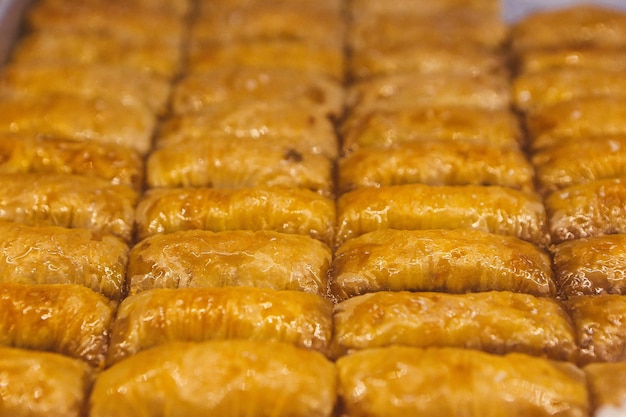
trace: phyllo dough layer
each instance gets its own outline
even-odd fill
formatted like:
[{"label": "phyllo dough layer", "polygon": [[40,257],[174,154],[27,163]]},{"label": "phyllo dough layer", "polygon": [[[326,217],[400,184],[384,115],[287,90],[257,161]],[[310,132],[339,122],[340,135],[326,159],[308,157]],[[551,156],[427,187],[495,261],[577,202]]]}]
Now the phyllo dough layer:
[{"label": "phyllo dough layer", "polygon": [[331,249],[321,242],[308,236],[267,231],[252,231],[240,230],[217,232],[201,230],[191,230],[151,236],[140,242],[132,248],[128,267],[128,280],[131,294],[154,288],[189,288],[239,286],[247,286],[280,290],[298,290],[320,295],[327,295],[328,283],[327,273],[331,260]]},{"label": "phyllo dough layer", "polygon": [[158,416],[165,417],[203,415],[218,415],[222,417],[257,416],[330,417],[336,400],[336,371],[332,363],[319,353],[276,342],[232,341],[198,343],[171,343],[139,353],[113,366],[100,374],[91,393],[89,410],[91,417],[110,417],[126,415]]}]

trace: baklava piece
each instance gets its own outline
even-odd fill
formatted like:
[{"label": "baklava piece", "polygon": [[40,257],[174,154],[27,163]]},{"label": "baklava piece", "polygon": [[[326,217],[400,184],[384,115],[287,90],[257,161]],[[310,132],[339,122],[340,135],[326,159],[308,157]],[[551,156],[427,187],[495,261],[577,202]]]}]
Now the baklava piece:
[{"label": "baklava piece", "polygon": [[320,353],[277,342],[231,341],[197,343],[171,343],[141,352],[107,369],[97,377],[89,402],[89,416],[94,417],[109,417],[125,415],[164,416],[218,415],[222,417],[233,417],[247,415],[269,416],[274,415],[300,417],[331,417],[336,400],[337,387],[335,366]]},{"label": "baklava piece", "polygon": [[81,284],[114,300],[119,301],[124,297],[126,290],[125,279],[129,248],[125,243],[113,236],[105,236],[83,229],[69,229],[53,226],[39,226],[35,227],[9,222],[0,222],[0,283],[17,283],[33,285],[42,284]]},{"label": "baklava piece", "polygon": [[570,240],[554,246],[553,252],[555,279],[560,289],[566,296],[606,294],[626,294],[626,234],[615,234]]},{"label": "baklava piece", "polygon": [[546,197],[545,202],[550,234],[554,244],[568,240],[611,234],[626,233],[626,183],[619,179],[599,180],[569,187],[552,193]]},{"label": "baklava piece", "polygon": [[361,294],[380,291],[438,291],[452,293],[479,292],[496,290],[521,292],[542,296],[552,296],[556,294],[549,255],[530,243],[508,236],[503,236],[475,230],[434,230],[412,231],[387,229],[369,233],[347,241],[336,250],[330,272],[332,293],[339,301]]},{"label": "baklava piece", "polygon": [[83,417],[86,409],[88,393],[95,375],[94,370],[82,361],[50,353],[0,347],[0,401],[1,407],[0,412],[3,416],[20,417]]},{"label": "baklava piece", "polygon": [[410,184],[372,188],[362,188],[346,193],[339,197],[337,205],[337,246],[350,239],[371,231],[386,229],[422,230],[431,229],[468,229],[485,231],[497,234],[514,236],[545,247],[548,242],[546,214],[542,201],[535,195],[500,186],[432,186],[421,184]]},{"label": "baklava piece", "polygon": [[115,185],[127,185],[139,191],[143,186],[144,174],[144,163],[142,157],[135,149],[113,144],[99,143],[95,141],[80,141],[52,138],[46,138],[33,135],[26,135],[0,134],[0,174],[36,173],[41,174],[64,174],[77,175],[105,180]]},{"label": "baklava piece", "polygon": [[155,289],[129,296],[119,306],[112,330],[107,362],[108,366],[144,350],[174,341],[191,342],[200,342],[212,340],[241,339],[263,341],[278,341],[328,354],[333,330],[332,301],[316,295],[297,291],[278,291],[255,288],[238,287],[234,288]]},{"label": "baklava piece", "polygon": [[570,297],[565,304],[572,318],[579,346],[579,360],[582,365],[593,362],[617,362],[626,360],[626,296],[613,294],[604,294],[593,296],[580,296]]},{"label": "baklava piece", "polygon": [[561,360],[574,360],[577,352],[577,347],[573,329],[566,311],[556,302],[549,298],[509,292],[491,292],[471,294],[453,294],[422,292],[379,292],[351,298],[336,305],[334,315],[335,329],[333,343],[336,356],[356,350],[397,345],[417,347],[453,347],[473,349],[499,354],[515,352]]},{"label": "baklava piece", "polygon": [[436,140],[399,144],[384,148],[371,147],[354,151],[338,161],[338,192],[342,193],[364,187],[377,187],[417,183],[432,185],[498,185],[530,192],[534,190],[533,169],[524,154],[518,150],[468,142],[448,142]]},{"label": "baklava piece", "polygon": [[191,230],[152,236],[136,244],[130,252],[127,274],[131,294],[154,288],[188,288],[245,286],[281,290],[298,290],[326,296],[328,289],[328,271],[331,260],[331,249],[321,242],[308,236],[267,231],[254,232],[243,230],[216,232],[201,230]]},{"label": "baklava piece", "polygon": [[619,363],[600,363],[590,364],[584,367],[584,369],[588,382],[590,399],[594,410],[593,417],[607,417],[624,415],[626,412],[626,362]]},{"label": "baklava piece", "polygon": [[81,285],[40,285],[0,284],[0,345],[3,346],[54,352],[84,361],[94,367],[102,367],[105,363],[110,331],[114,314],[114,304],[103,296]]},{"label": "baklava piece", "polygon": [[128,242],[132,239],[135,205],[138,193],[130,187],[121,185],[112,185],[108,181],[77,175],[51,174],[0,174],[0,219],[37,226],[57,226],[87,229],[99,234],[112,234]]},{"label": "baklava piece", "polygon": [[239,230],[261,231],[266,230],[310,236],[331,246],[334,238],[335,216],[336,211],[334,201],[310,190],[256,187],[236,190],[223,190],[203,188],[154,189],[147,192],[138,204],[136,211],[136,225],[137,238],[141,239],[155,234],[197,229],[214,231]]},{"label": "baklava piece", "polygon": [[223,189],[236,189],[260,186],[308,189],[329,197],[334,194],[333,162],[325,156],[308,152],[299,152],[292,149],[271,145],[271,141],[263,142],[258,140],[222,137],[215,137],[206,141],[191,141],[154,150],[149,156],[146,165],[147,186],[152,187],[200,187],[207,186]]},{"label": "baklava piece", "polygon": [[397,346],[393,347],[368,349],[340,358],[337,362],[343,416],[382,416],[386,417],[415,416],[457,416],[462,415],[470,417],[499,416],[554,416],[587,417],[589,404],[583,371],[570,363],[553,361],[517,353],[500,356],[472,350],[447,348],[435,349],[424,349]]}]

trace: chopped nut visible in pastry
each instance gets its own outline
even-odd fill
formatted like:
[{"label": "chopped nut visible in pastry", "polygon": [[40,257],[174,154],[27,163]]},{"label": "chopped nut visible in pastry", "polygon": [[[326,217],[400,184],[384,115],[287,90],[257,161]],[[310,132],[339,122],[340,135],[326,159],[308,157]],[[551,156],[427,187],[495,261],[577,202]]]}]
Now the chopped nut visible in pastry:
[{"label": "chopped nut visible in pastry", "polygon": [[41,174],[71,174],[97,178],[106,180],[115,185],[126,185],[138,190],[143,187],[144,171],[144,163],[142,157],[135,149],[110,143],[101,143],[94,141],[80,141],[40,137],[33,135],[0,134],[0,174],[36,173]]},{"label": "chopped nut visible in pastry", "polygon": [[130,147],[143,154],[150,150],[153,132],[156,125],[156,115],[142,104],[122,103],[116,100],[101,98],[89,98],[66,94],[53,95],[10,97],[0,98],[0,133],[64,138],[79,141],[95,141],[99,143],[115,144]]},{"label": "chopped nut visible in pastry", "polygon": [[80,359],[95,367],[104,366],[108,344],[109,334],[114,312],[114,304],[103,296],[81,285],[59,284],[42,285],[0,284],[0,346],[15,347],[60,353],[70,357]]},{"label": "chopped nut visible in pastry", "polygon": [[618,233],[626,233],[626,182],[619,179],[598,180],[578,185],[571,186],[549,194],[545,200],[549,231],[553,243],[559,243],[567,240]]},{"label": "chopped nut visible in pastry", "polygon": [[246,286],[282,290],[298,290],[326,296],[328,289],[328,278],[327,273],[331,260],[331,249],[321,242],[308,236],[267,231],[256,231],[237,230],[218,232],[203,230],[190,230],[149,237],[135,245],[130,252],[127,274],[131,294],[154,288],[188,288]]},{"label": "chopped nut visible in pastry", "polygon": [[357,188],[420,183],[431,185],[498,185],[530,192],[534,190],[534,171],[526,156],[519,150],[469,142],[448,142],[437,140],[424,141],[396,144],[386,148],[371,147],[357,150],[338,160],[338,193],[343,193]]},{"label": "chopped nut visible in pastry", "polygon": [[626,296],[614,294],[602,294],[594,296],[580,296],[570,297],[565,303],[573,322],[580,350],[579,363],[584,364],[592,362],[617,362],[626,360]]},{"label": "chopped nut visible in pastry", "polygon": [[362,188],[344,194],[339,197],[337,205],[337,245],[368,232],[385,229],[423,230],[428,229],[469,229],[485,231],[497,234],[514,236],[545,247],[548,241],[546,214],[543,204],[538,196],[509,188],[498,186],[430,186],[422,184],[410,184],[372,188]]},{"label": "chopped nut visible in pastry", "polygon": [[178,187],[182,186],[201,187],[205,186],[223,189],[235,189],[262,186],[308,189],[329,197],[333,197],[334,189],[333,162],[325,156],[308,152],[299,152],[293,149],[273,146],[269,140],[265,141],[243,138],[214,137],[206,141],[188,141],[154,150],[149,156],[146,165],[147,186],[152,187]]},{"label": "chopped nut visible in pastry", "polygon": [[560,415],[572,417],[584,417],[588,415],[589,402],[583,371],[571,363],[554,361],[517,353],[502,356],[466,349],[443,348],[439,349],[424,349],[397,346],[368,349],[340,358],[337,362],[340,392],[345,415],[353,416],[386,417],[426,416],[455,417],[462,415],[468,417],[502,416],[515,417],[539,416],[544,417]]},{"label": "chopped nut visible in pastry", "polygon": [[419,347],[454,347],[474,349],[500,354],[516,352],[562,360],[573,360],[577,352],[576,340],[567,314],[557,302],[549,298],[509,292],[493,292],[470,294],[452,294],[425,292],[377,292],[352,298],[336,305],[334,316],[335,329],[333,342],[336,355],[358,350],[395,345]]},{"label": "chopped nut visible in pastry", "polygon": [[614,234],[585,238],[581,238],[567,241],[554,246],[553,251],[555,278],[561,292],[567,296],[580,295],[593,295],[606,293],[613,294],[626,294],[626,234]]},{"label": "chopped nut visible in pastry", "polygon": [[87,229],[97,233],[115,235],[127,242],[131,240],[133,231],[135,203],[137,199],[137,192],[130,187],[121,185],[112,185],[108,181],[76,175],[52,174],[0,174],[0,219],[31,225],[47,225]]},{"label": "chopped nut visible in pastry", "polygon": [[310,236],[330,245],[334,238],[335,216],[336,211],[334,201],[310,190],[269,187],[256,187],[236,190],[224,190],[204,188],[154,189],[147,192],[137,206],[136,215],[136,225],[137,238],[141,239],[155,234],[197,229],[217,231],[234,230],[244,230],[259,231],[266,230]]},{"label": "chopped nut visible in pastry", "polygon": [[147,417],[167,417],[201,415],[212,415],[224,417],[236,417],[249,415],[268,416],[275,415],[297,417],[331,417],[338,393],[335,366],[320,353],[277,342],[259,342],[238,340],[198,343],[171,343],[142,352],[120,362],[101,373],[96,380],[89,402],[89,415],[93,417],[141,415]]},{"label": "chopped nut visible in pastry", "polygon": [[11,348],[0,347],[0,399],[2,403],[1,411],[3,415],[15,417],[82,417],[86,408],[88,393],[95,375],[94,371],[88,365],[81,361],[56,354]]},{"label": "chopped nut visible in pastry", "polygon": [[385,229],[365,234],[347,241],[336,250],[330,272],[332,293],[339,300],[366,293],[380,291],[437,291],[453,293],[478,292],[497,290],[527,293],[539,296],[551,296],[556,295],[549,255],[534,245],[510,236],[503,236],[475,230],[420,230],[414,231]]},{"label": "chopped nut visible in pastry", "polygon": [[114,236],[102,235],[83,229],[67,229],[55,226],[28,226],[17,223],[0,221],[0,283],[45,284],[81,284],[114,300],[118,301],[122,299],[126,291],[125,279],[129,248],[126,244]]},{"label": "chopped nut visible in pastry", "polygon": [[328,354],[333,330],[332,302],[320,296],[298,291],[282,291],[245,287],[217,288],[155,289],[130,296],[123,300],[117,311],[111,334],[111,339],[107,362],[109,366],[140,351],[175,341],[200,342],[212,340],[241,339],[261,341],[278,341]]}]

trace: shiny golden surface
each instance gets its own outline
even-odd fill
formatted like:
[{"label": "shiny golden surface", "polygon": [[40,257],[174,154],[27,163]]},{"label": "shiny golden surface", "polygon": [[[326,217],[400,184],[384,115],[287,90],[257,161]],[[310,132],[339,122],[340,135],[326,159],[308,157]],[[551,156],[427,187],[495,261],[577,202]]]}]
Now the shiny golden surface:
[{"label": "shiny golden surface", "polygon": [[112,236],[105,236],[83,229],[69,229],[53,226],[41,226],[33,227],[11,222],[0,222],[0,283],[18,283],[31,285],[44,284],[81,284],[114,300],[120,301],[125,294],[125,279],[129,248],[124,242]]},{"label": "shiny golden surface", "polygon": [[545,202],[550,234],[553,243],[559,243],[567,240],[619,233],[626,233],[626,183],[620,179],[596,180],[595,181],[565,188],[559,191],[554,192],[546,197]]},{"label": "shiny golden surface", "polygon": [[116,144],[132,148],[143,154],[148,152],[151,146],[152,134],[156,124],[156,116],[142,104],[124,103],[115,100],[100,98],[88,98],[66,94],[29,97],[8,97],[0,98],[0,134],[15,134],[63,138],[78,141],[94,141],[99,143]]},{"label": "shiny golden surface", "polygon": [[138,195],[131,187],[120,185],[113,185],[104,180],[76,175],[52,174],[21,174],[0,174],[0,219],[37,226],[57,226],[87,229],[99,234],[112,234],[126,241],[131,241],[134,223],[134,206]]},{"label": "shiny golden surface", "polygon": [[298,152],[311,152],[333,158],[337,155],[338,144],[333,125],[327,114],[312,107],[295,105],[287,102],[265,102],[261,101],[217,103],[210,106],[204,106],[201,112],[177,115],[169,118],[160,126],[156,139],[156,147],[176,145],[186,141],[201,142],[212,141],[215,136],[235,139],[248,139],[292,149]]},{"label": "shiny golden surface", "polygon": [[30,135],[0,134],[0,174],[32,173],[45,174],[68,174],[99,178],[108,181],[112,184],[130,186],[138,190],[143,186],[144,172],[144,163],[140,154],[131,148],[113,144],[101,143],[94,141],[79,141],[51,138],[46,138]]},{"label": "shiny golden surface", "polygon": [[90,417],[134,415],[170,417],[175,416],[214,415],[223,417],[256,416],[330,417],[336,400],[336,378],[335,367],[320,353],[297,348],[287,344],[271,342],[236,341],[215,341],[197,344],[189,343],[172,343],[145,351],[115,365],[99,375],[90,398]]},{"label": "shiny golden surface", "polygon": [[171,79],[179,70],[181,55],[181,51],[178,45],[168,45],[152,41],[138,42],[115,39],[105,34],[95,32],[73,33],[61,30],[57,31],[47,30],[30,33],[21,38],[17,43],[11,56],[11,61],[23,65],[56,64],[60,63],[81,65],[94,64],[118,65],[142,72],[153,73]]},{"label": "shiny golden surface", "polygon": [[116,65],[91,64],[81,65],[58,63],[44,63],[33,65],[26,63],[5,66],[0,73],[0,94],[26,95],[35,97],[44,95],[69,93],[89,98],[103,98],[116,100],[124,104],[142,104],[154,112],[159,113],[165,112],[171,87],[168,80],[156,74],[146,73],[140,73],[127,67]]},{"label": "shiny golden surface", "polygon": [[580,364],[586,364],[592,362],[616,362],[626,360],[626,296],[613,294],[605,294],[593,296],[578,296],[569,298],[565,304],[570,313],[574,326],[580,349]]},{"label": "shiny golden surface", "polygon": [[343,112],[343,88],[336,80],[317,74],[308,74],[295,70],[284,68],[272,68],[260,69],[228,66],[196,74],[189,74],[180,79],[175,85],[172,97],[172,104],[173,112],[178,114],[202,111],[206,107],[210,107],[215,104],[259,102],[286,102],[303,108],[310,107],[323,113],[337,117]]},{"label": "shiny golden surface", "polygon": [[366,350],[338,359],[337,364],[345,416],[393,417],[400,416],[460,416],[477,417],[516,416],[523,417],[556,416],[584,417],[588,415],[589,402],[583,372],[570,363],[552,361],[516,353],[499,356],[471,350],[446,348],[438,349],[422,349],[396,346],[392,347]]},{"label": "shiny golden surface", "polygon": [[199,42],[190,45],[187,66],[188,73],[196,73],[213,70],[230,65],[249,68],[263,69],[268,68],[285,68],[316,74],[325,75],[337,80],[342,81],[344,74],[344,60],[342,48],[337,45],[325,45],[281,39],[265,40],[253,40],[236,42],[216,43]]},{"label": "shiny golden surface", "polygon": [[56,285],[40,285],[0,284],[0,345],[4,346],[54,352],[79,359],[95,367],[103,366],[108,346],[109,331],[113,321],[114,306],[108,299],[81,285],[60,284]]},{"label": "shiny golden surface", "polygon": [[357,295],[379,291],[437,291],[453,293],[478,292],[497,290],[521,292],[541,296],[554,296],[555,292],[550,260],[547,254],[531,244],[512,237],[471,230],[436,230],[408,231],[386,229],[365,234],[347,241],[336,250],[331,269],[331,288],[334,296],[341,300]]},{"label": "shiny golden surface", "polygon": [[560,144],[544,148],[538,151],[533,155],[531,160],[535,168],[539,191],[543,193],[554,191],[570,186],[604,179],[626,177],[626,135],[610,136],[586,137],[582,139],[567,140]]},{"label": "shiny golden surface", "polygon": [[589,136],[626,135],[626,98],[617,96],[613,97],[609,96],[604,97],[598,96],[574,99],[543,107],[527,114],[526,120],[530,136],[530,147],[535,150],[554,145],[558,145],[567,140],[573,140],[580,141]]},{"label": "shiny golden surface", "polygon": [[322,295],[327,295],[328,281],[327,273],[331,260],[331,250],[318,240],[306,236],[266,231],[255,232],[242,230],[215,232],[200,230],[190,230],[162,235],[154,235],[135,245],[131,250],[127,276],[131,294],[154,288],[189,288],[240,286],[247,286],[281,290],[297,290]]},{"label": "shiny golden surface", "polygon": [[333,162],[325,156],[309,152],[302,153],[290,148],[272,146],[270,142],[241,138],[214,137],[207,141],[190,141],[157,149],[149,155],[146,165],[147,186],[152,187],[178,187],[182,186],[201,187],[205,186],[222,189],[235,189],[260,186],[308,189],[330,197],[334,194],[334,171]]},{"label": "shiny golden surface", "polygon": [[600,412],[604,412],[609,415],[609,410],[615,409],[613,412],[617,413],[620,408],[622,413],[626,408],[626,362],[618,363],[600,363],[590,364],[584,367],[585,374],[586,374],[590,392],[590,397],[598,416]]},{"label": "shiny golden surface", "polygon": [[581,295],[593,295],[607,293],[626,294],[626,234],[616,234],[576,239],[564,242],[554,246],[553,251],[555,278],[561,290],[566,296]]},{"label": "shiny golden surface", "polygon": [[257,187],[237,190],[222,190],[206,188],[155,189],[146,193],[137,206],[136,215],[136,230],[138,240],[155,234],[197,229],[217,231],[234,230],[238,229],[255,231],[270,230],[286,233],[310,236],[330,245],[334,239],[335,209],[334,201],[309,190]]},{"label": "shiny golden surface", "polygon": [[0,415],[15,417],[82,417],[86,400],[92,381],[95,376],[93,370],[87,365],[81,361],[55,354],[18,349],[0,347],[0,393]]},{"label": "shiny golden surface", "polygon": [[376,187],[416,183],[432,185],[499,185],[529,192],[534,190],[534,171],[524,154],[519,150],[468,142],[448,142],[435,140],[398,144],[382,149],[374,147],[356,150],[338,161],[338,192],[342,193],[363,187]]},{"label": "shiny golden surface", "polygon": [[626,47],[626,13],[611,8],[590,4],[588,5],[577,5],[540,11],[526,17],[512,27],[511,36],[513,49],[517,51],[545,48],[582,47]]},{"label": "shiny golden surface", "polygon": [[349,108],[359,107],[358,111],[384,109],[392,111],[419,106],[443,107],[448,106],[470,107],[488,110],[507,109],[512,100],[507,77],[481,74],[476,76],[459,75],[455,76],[443,73],[401,73],[387,76],[363,80],[351,85],[348,89],[346,103]]},{"label": "shiny golden surface", "polygon": [[371,231],[386,229],[424,230],[429,229],[469,229],[485,231],[497,234],[514,236],[541,245],[547,245],[546,214],[542,202],[537,196],[501,186],[431,186],[420,184],[410,184],[372,188],[362,188],[346,193],[339,197],[337,205],[337,246],[350,239]]},{"label": "shiny golden surface", "polygon": [[332,316],[332,301],[319,296],[299,291],[282,291],[245,287],[217,288],[156,289],[129,296],[120,304],[112,330],[107,362],[109,366],[140,351],[175,341],[198,342],[213,340],[240,339],[262,341],[278,341],[328,354],[333,329]]},{"label": "shiny golden surface", "polygon": [[336,305],[334,315],[335,329],[333,343],[337,354],[344,354],[350,351],[397,345],[420,347],[454,347],[480,350],[500,354],[516,352],[562,360],[571,360],[575,358],[577,348],[573,330],[566,312],[553,299],[509,292],[493,292],[470,294],[453,294],[422,292],[379,292],[351,298]]},{"label": "shiny golden surface", "polygon": [[488,110],[455,106],[435,107],[424,105],[394,110],[380,109],[365,111],[357,110],[356,114],[348,114],[341,127],[342,147],[344,154],[365,147],[387,147],[396,144],[426,140],[437,140],[448,143],[465,141],[488,144],[495,146],[517,148],[521,143],[522,135],[518,119],[508,110]]}]

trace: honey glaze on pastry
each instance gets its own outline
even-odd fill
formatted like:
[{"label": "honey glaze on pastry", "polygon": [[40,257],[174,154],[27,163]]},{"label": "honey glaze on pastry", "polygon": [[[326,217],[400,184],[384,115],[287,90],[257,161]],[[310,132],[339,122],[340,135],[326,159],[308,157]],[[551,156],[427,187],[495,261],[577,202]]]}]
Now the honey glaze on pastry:
[{"label": "honey glaze on pastry", "polygon": [[336,305],[334,316],[335,325],[334,342],[335,355],[355,350],[396,345],[419,347],[455,347],[481,350],[499,354],[517,352],[563,360],[573,360],[577,351],[576,339],[566,311],[553,299],[509,292],[491,292],[471,294],[453,294],[422,292],[379,292],[351,298]]},{"label": "honey glaze on pastry", "polygon": [[79,417],[84,416],[88,393],[95,375],[94,370],[82,361],[57,354],[10,348],[0,347],[0,399],[2,406],[0,413],[7,416],[18,417]]},{"label": "honey glaze on pastry", "polygon": [[594,415],[598,417],[605,416],[617,416],[622,415],[626,410],[626,362],[619,362],[617,363],[596,363],[587,365],[583,368],[587,378],[589,389],[589,393],[594,409]]},{"label": "honey glaze on pastry", "polygon": [[337,362],[340,384],[341,401],[345,416],[396,417],[411,415],[416,416],[446,416],[491,417],[502,416],[517,417],[561,415],[575,417],[587,417],[589,402],[583,372],[572,363],[558,362],[516,353],[500,356],[472,350],[447,348],[435,349],[424,349],[396,346],[394,347],[366,349],[341,358]]},{"label": "honey glaze on pastry", "polygon": [[119,301],[124,297],[126,290],[125,279],[129,248],[122,240],[110,235],[103,235],[84,229],[70,229],[54,226],[29,226],[17,223],[0,221],[0,283],[17,283],[33,285],[40,284],[81,284],[114,300]]},{"label": "honey glaze on pastry", "polygon": [[332,316],[332,301],[319,296],[299,291],[282,291],[245,287],[223,288],[154,289],[130,296],[120,304],[112,330],[107,362],[109,366],[142,350],[174,341],[190,341],[199,342],[211,340],[238,339],[265,341],[279,341],[328,354],[333,329]]},{"label": "honey glaze on pastry", "polygon": [[183,230],[205,230],[220,231],[241,229],[254,231],[267,230],[310,236],[330,245],[334,239],[335,209],[334,201],[309,190],[301,189],[285,189],[274,187],[256,187],[233,190],[222,190],[207,188],[152,189],[145,194],[138,204],[136,211],[136,225],[137,238],[141,239],[159,233],[170,233]]},{"label": "honey glaze on pastry", "polygon": [[54,352],[81,360],[95,367],[103,367],[106,356],[110,327],[112,323],[114,311],[114,304],[104,297],[81,285],[60,284],[40,285],[0,284],[0,345],[4,346]]},{"label": "honey glaze on pastry", "polygon": [[380,291],[437,291],[455,293],[490,291],[495,290],[520,292],[543,296],[556,295],[550,260],[547,254],[534,245],[514,237],[498,235],[475,230],[421,230],[415,231],[386,229],[369,233],[347,241],[336,249],[330,272],[332,294],[339,300],[366,293]]},{"label": "honey glaze on pastry", "polygon": [[258,416],[331,417],[336,400],[337,386],[335,366],[320,353],[277,342],[259,342],[239,340],[197,343],[170,343],[139,353],[120,362],[101,373],[95,383],[89,402],[89,417],[106,417],[139,415],[168,417],[202,415],[214,415],[223,417]]},{"label": "honey glaze on pastry", "polygon": [[546,216],[544,207],[538,196],[499,186],[431,186],[420,184],[411,184],[372,188],[362,188],[346,193],[339,197],[337,205],[337,245],[367,232],[384,229],[424,230],[429,229],[470,229],[517,237],[544,247],[547,243]]},{"label": "honey glaze on pastry", "polygon": [[131,294],[154,288],[188,288],[239,286],[247,286],[280,290],[298,290],[326,296],[328,289],[327,273],[331,260],[331,249],[321,242],[308,236],[267,231],[251,231],[239,230],[216,232],[201,230],[190,230],[161,235],[157,234],[145,239],[132,248],[127,273]]}]

